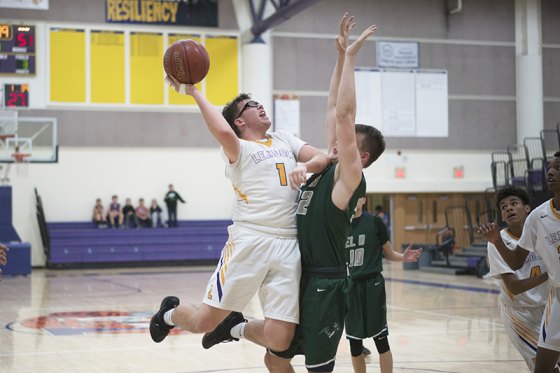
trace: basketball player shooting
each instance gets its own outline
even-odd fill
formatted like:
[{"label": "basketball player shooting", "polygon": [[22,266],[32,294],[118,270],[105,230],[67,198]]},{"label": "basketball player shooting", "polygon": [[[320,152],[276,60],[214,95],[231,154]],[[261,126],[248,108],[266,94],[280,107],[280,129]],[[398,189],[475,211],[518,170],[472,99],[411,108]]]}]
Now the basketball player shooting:
[{"label": "basketball player shooting", "polygon": [[[226,161],[226,175],[231,181],[237,197],[232,219],[234,224],[228,228],[229,236],[216,269],[208,283],[202,305],[180,302],[177,297],[169,296],[162,301],[160,309],[153,317],[150,324],[151,338],[160,343],[174,326],[195,333],[207,333],[203,339],[203,347],[208,348],[223,341],[244,338],[271,349],[283,350],[288,347],[294,335],[295,327],[299,320],[299,307],[298,294],[301,269],[300,256],[296,235],[296,211],[297,189],[306,179],[307,172],[320,172],[328,163],[327,156],[293,135],[282,132],[268,132],[272,124],[263,106],[246,94],[240,94],[223,108],[222,114],[191,84],[182,84],[174,76],[168,76],[167,81],[178,91],[192,96],[200,109],[209,131],[221,145]],[[258,291],[265,319],[246,322],[241,312]]]}]

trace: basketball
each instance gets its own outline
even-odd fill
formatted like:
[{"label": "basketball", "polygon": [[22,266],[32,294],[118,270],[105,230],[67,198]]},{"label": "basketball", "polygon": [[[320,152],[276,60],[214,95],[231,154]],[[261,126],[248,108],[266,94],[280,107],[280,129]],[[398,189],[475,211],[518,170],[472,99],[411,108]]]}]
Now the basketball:
[{"label": "basketball", "polygon": [[175,42],[168,47],[164,55],[163,63],[166,74],[173,77],[182,83],[189,84],[195,84],[203,80],[209,71],[210,63],[209,56],[204,46],[196,41],[189,39],[183,39]]}]

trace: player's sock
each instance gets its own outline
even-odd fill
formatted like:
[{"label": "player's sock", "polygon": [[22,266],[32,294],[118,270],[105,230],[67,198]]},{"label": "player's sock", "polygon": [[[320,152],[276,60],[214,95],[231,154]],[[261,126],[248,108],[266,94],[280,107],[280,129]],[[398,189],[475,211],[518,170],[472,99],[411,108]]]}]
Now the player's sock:
[{"label": "player's sock", "polygon": [[175,326],[175,324],[172,320],[172,317],[171,317],[174,310],[175,309],[172,309],[164,313],[163,319],[165,323],[166,324],[170,326]]},{"label": "player's sock", "polygon": [[244,331],[245,327],[247,324],[247,322],[242,322],[232,327],[232,328],[230,331],[230,333],[233,338],[244,339]]}]

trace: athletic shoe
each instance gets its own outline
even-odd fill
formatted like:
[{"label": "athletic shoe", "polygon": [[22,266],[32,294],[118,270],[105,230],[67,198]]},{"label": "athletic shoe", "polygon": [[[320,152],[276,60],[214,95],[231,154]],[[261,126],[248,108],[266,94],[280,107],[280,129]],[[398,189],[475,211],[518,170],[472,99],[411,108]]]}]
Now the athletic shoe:
[{"label": "athletic shoe", "polygon": [[371,351],[368,348],[364,347],[363,348],[363,354],[366,358],[367,357],[371,355]]},{"label": "athletic shoe", "polygon": [[239,324],[243,322],[247,322],[242,313],[238,312],[232,312],[212,331],[207,333],[203,336],[202,341],[203,348],[208,349],[215,345],[219,343],[225,342],[238,341],[238,338],[233,338],[230,333],[232,327]]},{"label": "athletic shoe", "polygon": [[150,325],[150,333],[151,337],[154,342],[158,343],[164,340],[169,333],[170,330],[174,328],[174,326],[170,326],[165,323],[163,317],[166,312],[178,306],[180,302],[178,298],[173,296],[169,296],[164,298],[161,304],[158,312],[151,318]]}]

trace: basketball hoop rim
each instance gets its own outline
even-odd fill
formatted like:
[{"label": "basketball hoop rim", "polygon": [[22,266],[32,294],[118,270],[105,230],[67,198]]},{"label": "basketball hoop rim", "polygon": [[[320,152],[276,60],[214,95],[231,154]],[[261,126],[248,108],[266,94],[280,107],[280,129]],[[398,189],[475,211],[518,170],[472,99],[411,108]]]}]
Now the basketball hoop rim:
[{"label": "basketball hoop rim", "polygon": [[14,163],[22,163],[27,162],[27,158],[31,156],[31,154],[27,153],[12,153],[12,158],[14,159]]}]

